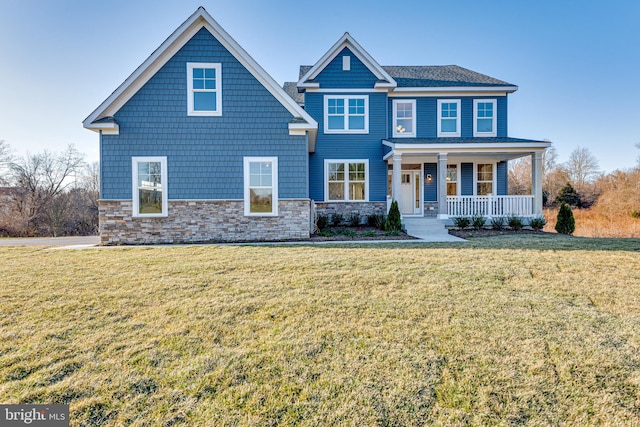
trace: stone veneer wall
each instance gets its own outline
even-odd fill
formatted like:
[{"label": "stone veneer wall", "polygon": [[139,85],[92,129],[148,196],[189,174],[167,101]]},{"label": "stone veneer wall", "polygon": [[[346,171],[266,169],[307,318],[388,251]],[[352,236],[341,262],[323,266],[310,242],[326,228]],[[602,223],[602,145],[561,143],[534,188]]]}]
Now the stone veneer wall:
[{"label": "stone veneer wall", "polygon": [[345,218],[354,213],[360,213],[361,222],[366,224],[367,216],[373,214],[386,214],[386,202],[315,202],[316,215],[324,214],[330,217],[334,213],[341,213]]},{"label": "stone veneer wall", "polygon": [[213,242],[272,241],[295,239],[307,239],[310,235],[310,200],[279,200],[279,215],[275,217],[252,217],[244,216],[244,202],[236,200],[226,201],[169,201],[167,217],[155,218],[132,218],[132,200],[100,200],[99,205],[99,228],[102,245],[181,243]]},{"label": "stone veneer wall", "polygon": [[424,216],[429,217],[436,217],[438,214],[438,202],[424,202]]}]

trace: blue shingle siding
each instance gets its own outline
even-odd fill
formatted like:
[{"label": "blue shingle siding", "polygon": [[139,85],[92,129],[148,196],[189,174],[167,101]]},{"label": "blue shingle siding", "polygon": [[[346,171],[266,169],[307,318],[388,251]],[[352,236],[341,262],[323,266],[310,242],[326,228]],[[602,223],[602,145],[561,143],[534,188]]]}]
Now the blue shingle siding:
[{"label": "blue shingle siding", "polygon": [[508,169],[506,161],[502,161],[497,163],[497,184],[496,195],[508,195]]},{"label": "blue shingle siding", "polygon": [[474,179],[473,175],[474,167],[473,163],[461,163],[461,195],[466,196],[470,196],[474,194],[474,190],[473,185]]},{"label": "blue shingle siding", "polygon": [[[424,187],[424,202],[433,202],[437,201],[437,190],[438,186],[437,169],[437,163],[424,163],[424,176],[425,180]],[[426,181],[427,174],[431,174],[432,178],[431,182]]]},{"label": "blue shingle siding", "polygon": [[[386,122],[387,112],[386,93],[368,93],[369,99],[369,134],[324,134],[324,95],[330,95],[330,93],[320,93],[306,92],[305,97],[305,110],[319,122],[319,128],[315,153],[309,156],[310,184],[309,194],[314,201],[324,201],[324,159],[369,159],[369,201],[386,201],[387,174],[387,164],[383,159],[383,148],[381,141],[385,138],[387,126]],[[356,95],[363,95],[361,92]]]},{"label": "blue shingle siding", "polygon": [[[378,79],[348,48],[344,48],[316,77],[314,80],[320,83],[320,88],[373,88]],[[350,56],[350,71],[343,71],[343,56]]]},{"label": "blue shingle siding", "polygon": [[[243,179],[243,156],[277,156],[279,160],[279,198],[308,198],[307,143],[306,136],[289,136],[288,125],[293,117],[268,90],[261,85],[204,27],[178,52],[114,115],[120,125],[120,135],[105,135],[101,136],[102,186],[102,199],[128,199],[132,197],[131,156],[166,156],[168,167],[168,195],[170,199],[242,199],[244,194]],[[186,62],[222,62],[222,84],[223,100],[221,117],[187,117],[187,83]]]},{"label": "blue shingle siding", "polygon": [[507,96],[500,97],[397,97],[389,98],[388,103],[388,121],[389,125],[388,130],[389,136],[393,135],[393,100],[402,99],[416,99],[417,120],[416,124],[417,138],[433,138],[437,137],[437,119],[438,117],[437,104],[438,99],[461,99],[461,137],[468,138],[473,137],[473,99],[497,99],[497,137],[507,137]]}]

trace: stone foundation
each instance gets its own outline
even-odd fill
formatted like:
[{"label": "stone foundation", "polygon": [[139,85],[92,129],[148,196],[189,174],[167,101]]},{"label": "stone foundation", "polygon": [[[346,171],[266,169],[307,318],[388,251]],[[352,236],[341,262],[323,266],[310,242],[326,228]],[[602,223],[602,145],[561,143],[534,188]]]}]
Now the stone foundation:
[{"label": "stone foundation", "polygon": [[319,215],[321,214],[326,215],[331,219],[332,214],[337,213],[342,214],[346,220],[352,213],[360,213],[360,218],[362,223],[366,223],[368,215],[375,214],[386,214],[386,202],[344,202],[340,203],[332,202],[316,202],[315,205],[316,214]]},{"label": "stone foundation", "polygon": [[99,205],[99,228],[102,245],[121,245],[216,242],[269,241],[308,239],[310,235],[310,200],[280,200],[278,205],[279,213],[278,217],[252,217],[244,216],[244,202],[240,200],[232,201],[169,201],[167,217],[155,218],[132,218],[132,200],[100,200]]},{"label": "stone foundation", "polygon": [[438,213],[438,209],[439,205],[438,202],[424,202],[424,216],[427,217],[437,217]]}]

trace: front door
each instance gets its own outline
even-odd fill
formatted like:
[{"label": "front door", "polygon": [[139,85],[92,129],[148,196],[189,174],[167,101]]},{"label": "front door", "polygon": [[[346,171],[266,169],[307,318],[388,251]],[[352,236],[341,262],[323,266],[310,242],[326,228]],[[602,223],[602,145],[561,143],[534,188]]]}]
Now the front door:
[{"label": "front door", "polygon": [[403,215],[417,215],[421,214],[421,199],[420,195],[421,173],[420,171],[402,171],[401,182],[400,210]]}]

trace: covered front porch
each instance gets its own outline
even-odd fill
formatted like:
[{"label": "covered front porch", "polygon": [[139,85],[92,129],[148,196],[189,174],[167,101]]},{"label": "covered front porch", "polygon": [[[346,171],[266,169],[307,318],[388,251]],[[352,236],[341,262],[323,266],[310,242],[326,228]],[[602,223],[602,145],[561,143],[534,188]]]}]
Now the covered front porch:
[{"label": "covered front porch", "polygon": [[[388,203],[397,200],[403,217],[433,216],[442,219],[461,216],[483,216],[487,217],[510,216],[531,217],[542,215],[542,154],[551,143],[545,142],[504,138],[498,142],[474,139],[468,142],[443,143],[440,137],[435,141],[415,139],[409,140],[396,139],[382,141],[387,152],[384,158],[388,165]],[[530,155],[532,162],[532,195],[510,195],[508,191],[508,161]]]}]

